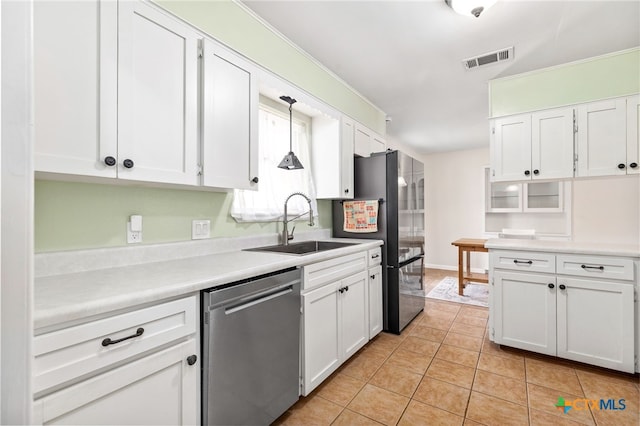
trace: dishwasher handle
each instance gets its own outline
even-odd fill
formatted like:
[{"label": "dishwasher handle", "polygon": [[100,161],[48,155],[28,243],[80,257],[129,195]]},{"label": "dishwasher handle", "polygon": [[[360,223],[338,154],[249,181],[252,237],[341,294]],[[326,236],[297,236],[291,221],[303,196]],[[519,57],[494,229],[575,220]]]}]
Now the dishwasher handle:
[{"label": "dishwasher handle", "polygon": [[292,292],[294,287],[290,286],[284,289],[273,292],[267,293],[263,293],[244,303],[226,308],[225,309],[225,315],[229,315],[243,310],[275,298],[283,296]]}]

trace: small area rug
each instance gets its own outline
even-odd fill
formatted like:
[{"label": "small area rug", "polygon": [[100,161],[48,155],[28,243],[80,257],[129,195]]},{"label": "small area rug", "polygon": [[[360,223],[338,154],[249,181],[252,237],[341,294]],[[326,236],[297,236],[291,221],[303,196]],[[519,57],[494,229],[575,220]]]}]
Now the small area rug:
[{"label": "small area rug", "polygon": [[434,288],[425,297],[436,299],[460,303],[486,307],[488,307],[488,301],[489,289],[487,284],[472,283],[466,283],[462,297],[458,293],[458,279],[453,277],[446,277]]}]

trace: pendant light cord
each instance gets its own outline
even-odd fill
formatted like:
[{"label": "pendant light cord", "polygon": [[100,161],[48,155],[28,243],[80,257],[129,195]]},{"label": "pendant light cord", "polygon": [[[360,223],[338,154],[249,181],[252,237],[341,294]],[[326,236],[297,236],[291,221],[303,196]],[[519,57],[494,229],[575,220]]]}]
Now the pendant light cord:
[{"label": "pendant light cord", "polygon": [[294,152],[292,150],[292,104],[289,105],[290,121],[290,152]]}]

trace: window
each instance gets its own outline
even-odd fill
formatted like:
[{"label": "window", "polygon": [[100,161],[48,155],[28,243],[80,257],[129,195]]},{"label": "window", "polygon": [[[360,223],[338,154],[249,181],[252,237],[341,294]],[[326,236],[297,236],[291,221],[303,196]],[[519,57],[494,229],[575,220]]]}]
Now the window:
[{"label": "window", "polygon": [[[317,216],[317,207],[315,197],[315,189],[312,179],[310,168],[311,164],[309,144],[310,121],[301,120],[296,118],[295,111],[292,128],[292,144],[293,150],[305,168],[298,170],[284,170],[277,167],[285,154],[289,152],[289,123],[288,108],[286,114],[261,103],[259,114],[259,190],[234,190],[234,198],[231,210],[231,215],[237,222],[268,222],[282,219],[284,211],[284,202],[289,195],[294,192],[303,192],[312,199],[312,208]],[[288,204],[288,216],[292,217],[305,213],[309,207],[307,201],[300,197],[292,197]]]}]

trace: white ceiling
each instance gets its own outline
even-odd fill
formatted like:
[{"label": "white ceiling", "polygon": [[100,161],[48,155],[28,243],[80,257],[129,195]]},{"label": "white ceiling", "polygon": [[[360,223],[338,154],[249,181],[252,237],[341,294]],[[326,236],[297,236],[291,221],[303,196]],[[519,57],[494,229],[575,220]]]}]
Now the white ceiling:
[{"label": "white ceiling", "polygon": [[[477,18],[458,15],[441,0],[414,1],[296,1],[244,0],[245,4],[263,19],[384,111],[393,120],[387,123],[387,135],[423,153],[450,151],[488,146],[488,80],[622,50],[640,45],[640,0],[619,1],[501,0]],[[461,60],[514,45],[514,60],[466,72]]]}]

